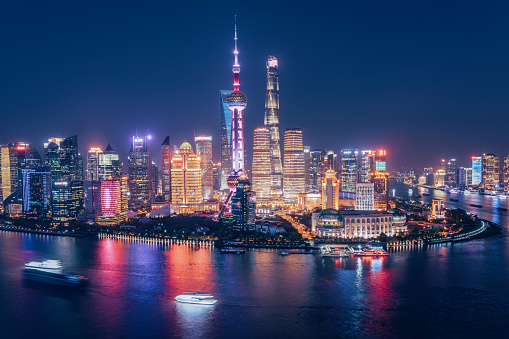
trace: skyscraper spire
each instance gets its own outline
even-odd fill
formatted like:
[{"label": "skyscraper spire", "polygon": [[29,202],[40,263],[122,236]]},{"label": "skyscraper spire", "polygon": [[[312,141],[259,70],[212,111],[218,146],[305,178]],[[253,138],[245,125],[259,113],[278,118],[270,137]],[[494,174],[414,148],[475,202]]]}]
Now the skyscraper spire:
[{"label": "skyscraper spire", "polygon": [[[234,38],[235,48],[234,52],[235,62],[233,66],[233,67],[238,67],[240,72],[240,67],[238,63],[238,57],[237,40],[238,40],[237,35],[236,14],[235,17],[235,33]],[[235,74],[235,69],[234,72]]]}]

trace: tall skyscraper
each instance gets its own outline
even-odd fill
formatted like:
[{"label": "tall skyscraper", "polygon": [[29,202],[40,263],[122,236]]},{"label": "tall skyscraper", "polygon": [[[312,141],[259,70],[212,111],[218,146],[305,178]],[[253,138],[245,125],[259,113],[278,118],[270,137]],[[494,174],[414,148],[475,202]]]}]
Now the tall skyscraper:
[{"label": "tall skyscraper", "polygon": [[231,153],[232,147],[231,143],[232,131],[232,118],[233,112],[229,109],[227,101],[228,95],[234,91],[231,90],[220,90],[219,104],[221,127],[220,141],[221,145],[221,190],[228,188],[227,179],[232,170],[232,160]]},{"label": "tall skyscraper", "polygon": [[375,171],[374,170],[375,160],[374,161],[376,151],[372,150],[364,150],[360,152],[360,159],[359,178],[358,178],[360,183],[370,183],[371,181],[371,173]]},{"label": "tall skyscraper", "polygon": [[504,158],[503,173],[503,179],[504,191],[507,193],[509,190],[509,155]]},{"label": "tall skyscraper", "polygon": [[199,155],[194,153],[191,144],[186,141],[180,146],[179,153],[173,156],[171,162],[171,174],[172,204],[183,204],[202,203],[203,199],[201,177],[201,158]]},{"label": "tall skyscraper", "polygon": [[256,212],[256,193],[250,190],[250,183],[247,176],[243,175],[238,178],[235,195],[232,198],[232,214],[235,225],[233,226],[238,230],[248,230],[252,227],[254,228]]},{"label": "tall skyscraper", "polygon": [[364,182],[356,184],[356,210],[375,210],[374,203],[374,183],[367,183]]},{"label": "tall skyscraper", "polygon": [[326,171],[321,183],[322,189],[322,209],[328,209],[330,208],[338,210],[339,208],[339,182],[336,176],[336,172],[332,169]]},{"label": "tall skyscraper", "polygon": [[218,163],[213,163],[213,188],[215,191],[219,191],[221,188],[221,162],[216,162]]},{"label": "tall skyscraper", "polygon": [[486,189],[493,189],[499,186],[500,182],[500,163],[499,158],[493,154],[483,154],[482,159],[482,187]]},{"label": "tall skyscraper", "polygon": [[268,127],[256,127],[254,131],[253,148],[252,177],[252,189],[256,192],[257,200],[260,203],[270,201],[271,185],[271,162],[270,139],[270,131]]},{"label": "tall skyscraper", "polygon": [[456,173],[457,166],[456,165],[456,159],[451,159],[447,162],[446,169],[446,184],[450,187],[455,187],[457,186]]},{"label": "tall skyscraper", "polygon": [[112,178],[121,178],[123,174],[122,168],[123,164],[119,157],[119,156],[109,143],[107,147],[103,153],[99,153],[98,161],[98,168],[99,180],[108,180]]},{"label": "tall skyscraper", "polygon": [[199,136],[195,138],[195,142],[196,152],[201,158],[201,162],[202,192],[204,201],[211,199],[213,195],[213,173],[212,150],[212,136]]},{"label": "tall skyscraper", "polygon": [[387,171],[386,160],[386,150],[382,149],[379,149],[373,152],[375,152],[374,162],[375,161],[374,167],[374,171]]},{"label": "tall skyscraper", "polygon": [[266,64],[267,72],[267,82],[265,106],[265,119],[264,123],[266,127],[269,127],[270,133],[271,163],[271,193],[273,197],[281,196],[283,187],[282,180],[283,174],[280,143],[279,124],[279,92],[278,69],[278,62],[277,58],[273,56],[269,56]]},{"label": "tall skyscraper", "polygon": [[9,197],[12,193],[16,192],[17,187],[18,183],[18,170],[16,153],[14,149],[7,144],[2,144],[4,145],[0,145],[0,163],[1,167],[0,174],[1,183],[0,190],[0,196],[1,200],[0,203]]},{"label": "tall skyscraper", "polygon": [[372,176],[372,182],[374,185],[374,209],[380,211],[386,211],[388,207],[389,188],[388,185],[389,177],[389,173],[385,171],[375,171]]},{"label": "tall skyscraper", "polygon": [[310,147],[308,146],[304,146],[303,149],[304,154],[305,172],[305,192],[308,193],[310,192],[309,186],[310,176],[310,170],[309,172],[310,164],[310,158],[311,160],[310,153]]},{"label": "tall skyscraper", "polygon": [[355,193],[358,172],[357,167],[357,161],[358,151],[353,149],[344,149],[341,151],[342,159],[341,177],[342,191],[347,192]]},{"label": "tall skyscraper", "polygon": [[478,156],[473,156],[472,159],[472,185],[477,187],[481,184],[482,180],[482,157]]},{"label": "tall skyscraper", "polygon": [[33,169],[31,168],[21,169],[22,177],[22,191],[23,213],[28,216],[32,216],[40,218],[51,216],[51,172],[45,168]]},{"label": "tall skyscraper", "polygon": [[60,142],[60,160],[61,180],[71,181],[74,180],[83,180],[83,159],[82,155],[78,150],[78,140],[76,135],[69,137]]},{"label": "tall skyscraper", "polygon": [[309,152],[309,161],[308,161],[306,177],[308,179],[307,186],[308,192],[319,192],[321,189],[321,183],[324,176],[326,170],[325,166],[326,150],[313,150]]},{"label": "tall skyscraper", "polygon": [[162,191],[163,201],[171,201],[171,158],[170,137],[166,136],[161,146],[161,160],[162,182]]},{"label": "tall skyscraper", "polygon": [[153,200],[152,177],[152,158],[151,151],[149,147],[149,137],[147,136],[143,137],[133,136],[128,160],[129,178],[129,186],[130,196],[129,203],[130,207],[149,206]]},{"label": "tall skyscraper", "polygon": [[302,130],[299,128],[290,128],[285,130],[284,139],[284,157],[283,180],[284,197],[286,201],[292,203],[297,202],[298,196],[299,193],[303,193],[305,189],[305,169],[303,149],[303,143]]},{"label": "tall skyscraper", "polygon": [[86,180],[90,181],[99,179],[99,158],[103,153],[103,151],[98,147],[94,147],[90,148],[87,154],[87,163],[86,176]]}]

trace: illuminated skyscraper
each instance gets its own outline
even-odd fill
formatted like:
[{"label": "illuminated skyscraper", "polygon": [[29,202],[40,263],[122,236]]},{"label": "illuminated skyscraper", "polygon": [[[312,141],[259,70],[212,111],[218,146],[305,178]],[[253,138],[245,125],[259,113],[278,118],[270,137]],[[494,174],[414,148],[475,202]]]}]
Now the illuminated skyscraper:
[{"label": "illuminated skyscraper", "polygon": [[477,156],[473,156],[472,159],[472,185],[477,187],[477,186],[481,185],[482,181],[482,157]]},{"label": "illuminated skyscraper", "polygon": [[500,182],[500,163],[499,158],[493,154],[483,154],[482,159],[482,187],[486,189],[493,189],[499,186]]},{"label": "illuminated skyscraper", "polygon": [[99,153],[98,162],[98,168],[99,180],[108,180],[112,178],[121,178],[123,174],[122,168],[123,164],[118,155],[114,150],[109,143],[107,147],[103,153]]},{"label": "illuminated skyscraper", "polygon": [[37,217],[47,217],[51,215],[51,172],[43,168],[35,169],[27,168],[21,170],[22,176],[22,190],[23,212],[25,215]]},{"label": "illuminated skyscraper", "polygon": [[18,172],[17,159],[15,149],[11,147],[10,148],[8,144],[0,145],[0,164],[1,168],[0,173],[0,178],[1,182],[0,189],[0,204],[6,199],[13,193],[16,192],[19,180],[18,179]]},{"label": "illuminated skyscraper", "polygon": [[386,150],[382,149],[379,149],[373,152],[375,152],[374,162],[375,161],[374,167],[374,171],[387,171],[386,160]]},{"label": "illuminated skyscraper", "polygon": [[201,162],[202,192],[204,201],[211,199],[213,195],[213,174],[212,151],[212,136],[200,136],[195,138],[195,142],[196,152],[201,158]]},{"label": "illuminated skyscraper", "polygon": [[220,102],[219,109],[220,109],[221,129],[220,139],[221,147],[221,184],[220,189],[223,190],[228,188],[227,179],[232,170],[232,162],[231,151],[232,147],[231,143],[232,131],[232,111],[228,108],[227,99],[232,90],[220,90],[220,94],[219,98]]},{"label": "illuminated skyscraper", "polygon": [[266,64],[267,70],[267,82],[265,106],[265,126],[270,128],[271,165],[271,193],[273,197],[279,197],[282,193],[282,183],[283,171],[282,167],[280,143],[279,126],[279,92],[278,69],[278,62],[277,58],[273,56],[269,56]]},{"label": "illuminated skyscraper", "polygon": [[162,191],[163,201],[171,201],[171,157],[170,138],[168,135],[164,140],[161,146],[161,167],[162,175]]},{"label": "illuminated skyscraper", "polygon": [[357,159],[358,151],[351,149],[345,149],[341,151],[342,159],[341,177],[342,191],[347,192],[355,193],[356,186],[358,173],[357,166]]},{"label": "illuminated skyscraper", "polygon": [[322,209],[329,209],[331,208],[337,210],[339,209],[339,181],[336,176],[336,172],[331,169],[326,171],[321,183],[322,189]]},{"label": "illuminated skyscraper", "polygon": [[388,185],[389,177],[389,173],[384,171],[375,171],[372,175],[371,179],[374,186],[374,209],[380,211],[386,211],[388,207],[388,200],[389,202],[388,195],[389,189]]},{"label": "illuminated skyscraper", "polygon": [[309,158],[306,175],[307,181],[307,188],[308,192],[313,192],[317,193],[321,190],[322,180],[324,176],[326,170],[325,166],[326,150],[314,150],[309,152]]},{"label": "illuminated skyscraper", "polygon": [[376,151],[372,150],[363,150],[360,154],[361,157],[360,162],[359,174],[359,178],[358,178],[360,183],[370,183],[371,181],[371,173],[375,171],[374,170],[375,160],[374,161]]},{"label": "illuminated skyscraper", "polygon": [[235,195],[232,198],[232,214],[234,222],[234,229],[239,230],[250,230],[254,228],[256,212],[256,192],[250,191],[250,183],[247,176],[243,175],[238,178]]},{"label": "illuminated skyscraper", "polygon": [[356,183],[356,210],[375,210],[374,203],[374,183],[361,183]]},{"label": "illuminated skyscraper", "polygon": [[270,200],[271,174],[270,139],[270,132],[268,127],[258,127],[254,129],[253,151],[252,174],[252,189],[256,192],[257,202],[266,202]]},{"label": "illuminated skyscraper", "polygon": [[87,154],[87,163],[86,176],[86,180],[90,181],[99,179],[99,158],[103,153],[103,151],[98,147],[94,147],[90,148]]},{"label": "illuminated skyscraper", "polygon": [[132,138],[131,147],[128,159],[129,181],[129,186],[130,196],[129,203],[130,207],[149,206],[153,200],[152,179],[152,158],[151,151],[149,147],[149,136],[142,137],[134,136]]},{"label": "illuminated skyscraper", "polygon": [[297,201],[299,193],[304,193],[305,187],[305,169],[303,149],[303,143],[302,130],[299,128],[290,128],[285,130],[284,139],[284,158],[283,181],[284,195],[285,201],[293,203]]},{"label": "illuminated skyscraper", "polygon": [[504,191],[507,193],[509,190],[509,155],[504,158],[503,173],[503,177]]},{"label": "illuminated skyscraper", "polygon": [[450,187],[457,187],[456,170],[457,168],[456,163],[456,159],[451,159],[447,162],[446,169],[446,184]]},{"label": "illuminated skyscraper", "polygon": [[180,205],[185,204],[202,203],[203,201],[201,175],[201,159],[199,155],[194,153],[191,144],[186,141],[180,146],[179,153],[173,156],[171,162],[171,174],[172,204],[176,204]]}]

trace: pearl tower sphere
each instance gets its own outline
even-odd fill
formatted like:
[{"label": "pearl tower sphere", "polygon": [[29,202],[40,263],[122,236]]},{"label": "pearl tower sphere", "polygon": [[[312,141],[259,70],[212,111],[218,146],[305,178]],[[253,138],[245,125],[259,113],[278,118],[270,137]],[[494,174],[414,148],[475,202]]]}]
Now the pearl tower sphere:
[{"label": "pearl tower sphere", "polygon": [[244,93],[239,90],[240,84],[239,80],[240,66],[238,63],[237,36],[236,18],[235,20],[235,51],[234,49],[235,62],[232,70],[234,74],[234,91],[229,94],[227,98],[227,104],[232,113],[232,171],[227,180],[228,186],[231,191],[235,193],[237,183],[240,176],[244,174],[244,138],[243,127],[244,123],[243,118],[243,111],[247,104],[247,99]]}]

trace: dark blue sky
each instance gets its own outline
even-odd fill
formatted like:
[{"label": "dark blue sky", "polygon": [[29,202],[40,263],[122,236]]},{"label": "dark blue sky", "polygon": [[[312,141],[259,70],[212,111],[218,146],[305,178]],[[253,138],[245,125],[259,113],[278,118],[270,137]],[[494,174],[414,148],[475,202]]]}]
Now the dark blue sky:
[{"label": "dark blue sky", "polygon": [[151,130],[155,155],[159,158],[159,145],[167,134],[179,144],[186,138],[193,139],[193,132],[212,135],[215,140],[214,158],[219,159],[219,133],[218,90],[232,87],[233,16],[238,15],[241,90],[249,97],[245,113],[249,142],[255,125],[263,124],[265,85],[265,59],[270,53],[280,59],[280,128],[302,127],[306,146],[328,149],[386,147],[389,152],[389,168],[436,166],[442,157],[457,158],[460,165],[466,165],[471,155],[492,152],[502,156],[509,154],[507,130],[509,123],[509,1],[354,1],[331,2],[255,2],[239,5],[229,2],[165,2],[48,1],[3,1],[0,5],[0,87],[0,143],[24,140],[34,143],[41,152],[42,144],[48,137],[78,135],[81,151],[95,145],[106,147],[107,141],[125,157],[128,153],[130,136]]}]

